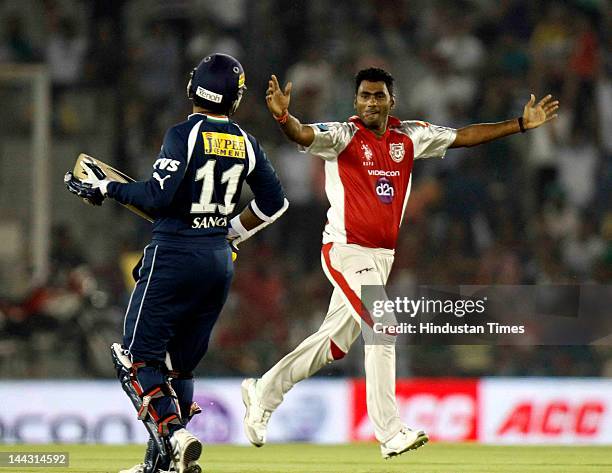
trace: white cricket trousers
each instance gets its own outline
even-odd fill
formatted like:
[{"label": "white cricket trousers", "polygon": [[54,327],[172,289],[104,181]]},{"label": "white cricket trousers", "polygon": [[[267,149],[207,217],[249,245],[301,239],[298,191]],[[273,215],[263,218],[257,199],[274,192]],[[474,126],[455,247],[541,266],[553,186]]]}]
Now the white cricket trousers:
[{"label": "white cricket trousers", "polygon": [[[294,350],[283,358],[260,378],[256,386],[262,407],[269,410],[276,409],[287,392],[298,382],[314,374],[327,364],[344,356],[360,333],[362,320],[368,319],[371,327],[372,318],[361,306],[361,285],[385,285],[391,269],[394,257],[392,250],[367,248],[352,244],[327,243],[323,246],[321,259],[324,271],[334,288],[327,314],[318,331],[306,339]],[[365,344],[365,367],[368,414],[374,426],[376,439],[383,444],[400,431],[403,426],[399,416],[395,394],[396,365],[394,343],[382,344]]]}]

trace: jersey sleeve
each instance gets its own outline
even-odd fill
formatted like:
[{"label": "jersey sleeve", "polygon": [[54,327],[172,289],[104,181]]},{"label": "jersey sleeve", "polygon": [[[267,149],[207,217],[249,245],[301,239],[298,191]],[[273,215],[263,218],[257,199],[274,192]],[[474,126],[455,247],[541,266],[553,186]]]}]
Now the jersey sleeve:
[{"label": "jersey sleeve", "polygon": [[111,182],[108,186],[108,196],[123,204],[130,204],[137,207],[155,210],[167,207],[171,202],[185,174],[188,162],[187,155],[187,140],[182,137],[175,127],[168,130],[165,136],[161,150],[153,166],[151,177],[147,180],[128,183]]},{"label": "jersey sleeve", "polygon": [[431,124],[426,122],[418,121],[402,121],[401,125],[403,130],[409,135],[414,145],[414,158],[417,159],[437,157],[443,158],[447,149],[451,146],[455,139],[457,133],[456,129]]},{"label": "jersey sleeve", "polygon": [[299,150],[319,157],[327,161],[336,159],[341,152],[345,149],[354,133],[349,123],[332,122],[328,123],[321,123],[308,125],[314,130],[314,139],[309,147],[298,146]]},{"label": "jersey sleeve", "polygon": [[270,222],[275,220],[288,208],[288,202],[284,190],[275,170],[267,157],[266,153],[256,140],[249,136],[248,138],[252,145],[255,158],[255,164],[251,172],[247,175],[246,180],[254,195],[254,198],[249,205],[252,211],[261,219],[265,222]]}]

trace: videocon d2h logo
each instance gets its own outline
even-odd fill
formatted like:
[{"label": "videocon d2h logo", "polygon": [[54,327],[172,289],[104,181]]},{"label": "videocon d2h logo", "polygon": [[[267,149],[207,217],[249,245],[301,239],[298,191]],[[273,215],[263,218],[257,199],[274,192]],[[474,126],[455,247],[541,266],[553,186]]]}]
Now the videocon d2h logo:
[{"label": "videocon d2h logo", "polygon": [[395,190],[392,181],[386,177],[381,177],[377,179],[375,187],[376,194],[381,202],[384,204],[391,204],[395,196]]}]

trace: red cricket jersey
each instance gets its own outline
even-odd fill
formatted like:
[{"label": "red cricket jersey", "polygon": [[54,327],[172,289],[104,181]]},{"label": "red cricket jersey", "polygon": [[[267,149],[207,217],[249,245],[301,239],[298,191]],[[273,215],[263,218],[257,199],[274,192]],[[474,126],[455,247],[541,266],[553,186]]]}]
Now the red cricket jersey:
[{"label": "red cricket jersey", "polygon": [[327,222],[323,236],[323,243],[337,242],[361,245],[365,247],[395,249],[398,232],[403,218],[411,187],[411,175],[414,159],[444,156],[446,150],[455,140],[456,130],[419,121],[401,121],[394,117],[389,117],[387,130],[381,138],[366,128],[360,119],[354,115],[346,122],[311,124],[315,134],[314,142],[307,148],[301,150],[325,159],[326,192],[330,205]]}]

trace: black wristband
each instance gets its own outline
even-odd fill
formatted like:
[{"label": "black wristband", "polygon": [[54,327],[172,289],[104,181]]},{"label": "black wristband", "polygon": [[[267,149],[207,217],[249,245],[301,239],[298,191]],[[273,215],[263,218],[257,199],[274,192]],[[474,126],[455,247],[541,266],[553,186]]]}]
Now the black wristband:
[{"label": "black wristband", "polygon": [[522,116],[518,117],[518,122],[521,133],[525,133],[527,131],[525,127],[524,126],[524,121]]}]

